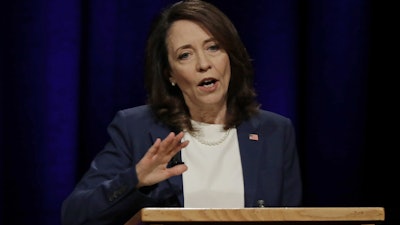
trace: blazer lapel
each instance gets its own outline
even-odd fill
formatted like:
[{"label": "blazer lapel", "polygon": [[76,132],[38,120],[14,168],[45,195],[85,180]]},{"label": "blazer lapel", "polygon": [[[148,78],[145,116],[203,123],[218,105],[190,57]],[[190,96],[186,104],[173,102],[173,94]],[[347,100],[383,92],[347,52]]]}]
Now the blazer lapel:
[{"label": "blazer lapel", "polygon": [[258,122],[252,120],[244,122],[239,126],[237,128],[238,139],[240,152],[242,161],[242,166],[244,182],[245,194],[245,207],[252,207],[256,206],[255,191],[256,191],[259,163],[258,159],[260,154],[261,154],[263,137],[259,131]]}]

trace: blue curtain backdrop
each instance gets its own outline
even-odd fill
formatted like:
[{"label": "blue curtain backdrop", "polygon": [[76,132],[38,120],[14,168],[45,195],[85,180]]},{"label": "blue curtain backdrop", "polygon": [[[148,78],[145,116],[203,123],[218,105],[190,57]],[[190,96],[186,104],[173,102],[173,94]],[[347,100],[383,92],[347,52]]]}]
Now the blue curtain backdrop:
[{"label": "blue curtain backdrop", "polygon": [[[395,157],[398,151],[398,100],[396,96],[399,57],[394,48],[399,39],[393,38],[399,17],[388,2],[361,0],[338,0],[332,1],[310,0],[216,0],[211,2],[218,6],[233,20],[254,61],[256,76],[256,86],[262,108],[280,113],[291,118],[295,122],[304,180],[304,206],[384,206],[386,211],[386,224],[399,224],[399,162]],[[19,224],[50,225],[60,224],[60,208],[62,202],[88,167],[90,161],[108,140],[106,128],[117,110],[143,104],[146,96],[142,76],[144,45],[150,22],[158,11],[173,1],[167,0],[116,0],[93,1],[63,0],[18,0],[2,2],[0,6],[1,20],[0,43],[0,94],[0,174],[0,224],[9,225]]]}]

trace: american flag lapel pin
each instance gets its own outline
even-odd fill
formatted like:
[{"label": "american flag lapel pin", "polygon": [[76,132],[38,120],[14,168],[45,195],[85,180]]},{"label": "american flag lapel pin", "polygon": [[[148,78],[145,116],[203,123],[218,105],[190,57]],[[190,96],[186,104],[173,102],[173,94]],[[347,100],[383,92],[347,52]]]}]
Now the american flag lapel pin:
[{"label": "american flag lapel pin", "polygon": [[259,138],[258,134],[249,134],[249,139],[254,141],[258,141],[259,139]]}]

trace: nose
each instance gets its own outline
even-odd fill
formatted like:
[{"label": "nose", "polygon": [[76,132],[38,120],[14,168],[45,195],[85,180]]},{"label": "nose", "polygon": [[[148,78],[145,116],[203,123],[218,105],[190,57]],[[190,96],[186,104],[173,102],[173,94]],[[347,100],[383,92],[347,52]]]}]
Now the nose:
[{"label": "nose", "polygon": [[202,72],[206,71],[210,69],[212,64],[211,63],[209,58],[205,53],[201,52],[198,53],[197,64],[197,70],[201,72]]}]

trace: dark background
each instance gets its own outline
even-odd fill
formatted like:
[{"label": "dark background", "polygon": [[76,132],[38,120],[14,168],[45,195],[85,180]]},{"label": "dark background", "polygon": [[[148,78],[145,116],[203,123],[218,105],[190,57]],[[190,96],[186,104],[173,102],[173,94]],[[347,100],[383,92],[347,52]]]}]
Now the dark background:
[{"label": "dark background", "polygon": [[[232,19],[254,61],[257,89],[262,108],[282,114],[292,119],[296,128],[304,182],[304,206],[384,206],[386,215],[385,224],[400,224],[399,164],[398,155],[399,124],[398,95],[399,58],[398,43],[399,13],[394,4],[388,1],[354,0],[323,1],[319,0],[217,0],[213,2]],[[172,1],[163,0],[141,1],[123,0],[85,1],[71,0],[21,0],[0,2],[0,151],[0,224],[8,225],[19,224],[60,225],[60,208],[62,202],[88,167],[91,160],[108,139],[106,128],[117,110],[143,104],[146,96],[143,85],[143,55],[145,40],[151,20],[156,13]]]}]

